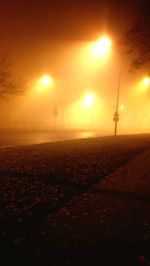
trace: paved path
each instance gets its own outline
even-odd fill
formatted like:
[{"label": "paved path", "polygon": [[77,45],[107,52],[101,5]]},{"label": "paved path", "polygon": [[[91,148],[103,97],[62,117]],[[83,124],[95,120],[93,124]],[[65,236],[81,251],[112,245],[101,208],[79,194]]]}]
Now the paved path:
[{"label": "paved path", "polygon": [[[72,202],[68,209],[73,210],[75,205],[78,210],[80,210],[80,216],[85,216],[85,211],[87,215],[90,208],[89,216],[95,219],[95,215],[99,213],[98,224],[101,220],[101,230],[103,233],[111,228],[111,232],[112,234],[112,229],[116,230],[120,233],[123,231],[119,229],[118,225],[121,224],[121,229],[124,223],[125,229],[127,224],[133,223],[134,231],[136,226],[142,225],[141,220],[143,220],[143,224],[149,222],[146,220],[150,219],[150,209],[146,207],[149,206],[150,196],[150,152],[147,151],[132,160],[120,168],[115,172],[109,176],[106,177],[89,190],[89,192],[76,200]],[[131,238],[133,231],[126,235],[127,237]],[[128,218],[124,215],[128,212],[130,212],[130,217],[127,213]],[[81,205],[80,208],[77,208],[78,203]],[[84,200],[86,197],[86,202],[84,205]],[[94,198],[95,194],[97,195],[96,199]],[[93,202],[93,199],[96,200],[96,202]],[[91,212],[93,213],[91,216]],[[84,227],[85,230],[85,224]]]},{"label": "paved path", "polygon": [[[83,193],[78,194],[53,213],[48,210],[43,220],[32,225],[32,230],[26,226],[25,231],[19,228],[16,235],[13,231],[16,225],[15,220],[11,222],[8,232],[11,232],[14,243],[13,249],[3,245],[3,250],[8,251],[9,256],[12,250],[10,258],[14,256],[18,258],[19,253],[24,260],[15,265],[22,265],[24,261],[26,265],[44,265],[57,266],[70,265],[74,266],[78,265],[127,266],[134,266],[139,265],[146,266],[150,266],[150,161],[150,150],[149,145],[148,146],[138,150],[127,160],[123,160],[118,166],[117,171],[112,169],[110,174],[106,176]],[[24,174],[27,170],[34,173],[33,177],[36,178],[38,172],[43,174],[41,177],[44,178],[44,174],[43,169],[47,171],[46,178],[50,172],[50,161],[54,167],[53,157],[55,162],[59,154],[58,159],[63,158],[62,169],[66,169],[66,159],[69,154],[77,148],[78,152],[75,153],[79,160],[74,162],[80,164],[81,158],[85,164],[87,151],[92,147],[89,159],[84,166],[84,170],[88,166],[96,167],[100,170],[97,160],[99,160],[101,153],[97,153],[93,159],[92,156],[97,150],[98,140],[92,141],[88,141],[89,145],[85,142],[80,152],[78,150],[81,144],[77,147],[77,141],[73,144],[61,144],[57,147],[59,151],[64,152],[64,157],[58,153],[55,154],[56,150],[55,145],[30,147],[23,150],[21,148],[5,149],[1,153],[1,165],[4,170],[7,169],[3,174],[8,175],[6,188],[10,189],[8,196],[13,197],[12,190],[17,182],[27,181],[27,188],[29,188],[29,181],[31,178],[24,179]],[[134,149],[131,145],[132,139],[123,152],[123,157]],[[121,147],[123,150],[123,142],[121,142],[114,159],[119,160],[121,155],[117,155]],[[106,163],[110,164],[110,157],[105,163],[102,168],[108,167]],[[15,169],[15,176],[11,177],[11,171]],[[44,183],[38,183],[45,186],[44,179],[39,179]],[[96,174],[97,172],[92,167],[92,173]],[[84,178],[87,178],[86,171],[84,171]],[[39,194],[42,188],[38,186]],[[73,157],[69,158],[73,164]],[[21,175],[17,177],[17,170]],[[87,171],[88,178],[90,178],[89,171]],[[104,145],[106,150],[108,150],[107,145]],[[108,156],[103,150],[103,155]],[[113,149],[109,149],[109,151],[113,153]],[[20,236],[18,231],[22,230]],[[101,158],[100,165],[102,164],[102,156]],[[93,166],[93,161],[97,162]],[[60,179],[62,177],[58,171]],[[33,197],[35,192],[33,187]],[[18,233],[19,238],[15,237]],[[6,176],[3,181],[6,182]],[[31,262],[31,256],[34,261]],[[24,165],[25,160],[27,166]],[[66,171],[63,175],[66,176]],[[18,188],[21,188],[18,183]],[[70,175],[72,173],[70,168]],[[67,147],[66,151],[63,150]]]},{"label": "paved path", "polygon": [[[90,265],[93,261],[94,265],[150,265],[150,150],[147,150],[130,161],[113,173],[95,185],[86,193],[81,196],[76,198],[65,207],[59,210],[59,211],[55,216],[49,215],[48,217],[47,234],[49,234],[49,241],[48,246],[61,246],[68,251],[72,246],[73,253],[71,256],[66,254],[66,266],[68,261],[71,265],[76,265],[80,262]],[[79,259],[79,253],[82,258]],[[93,246],[93,254],[91,252]]]}]

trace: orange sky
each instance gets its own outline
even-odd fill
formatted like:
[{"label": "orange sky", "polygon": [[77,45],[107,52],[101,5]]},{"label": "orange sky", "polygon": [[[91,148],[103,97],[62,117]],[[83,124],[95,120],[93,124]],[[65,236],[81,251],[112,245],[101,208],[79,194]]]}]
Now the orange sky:
[{"label": "orange sky", "polygon": [[[17,76],[25,81],[27,93],[23,97],[16,99],[11,103],[3,111],[7,117],[6,121],[13,124],[16,123],[21,126],[29,126],[31,125],[47,127],[54,125],[53,109],[57,107],[58,111],[57,122],[58,126],[91,128],[91,118],[92,120],[92,126],[96,129],[110,132],[113,126],[113,114],[115,110],[117,88],[120,63],[120,52],[116,47],[116,41],[128,24],[131,18],[135,17],[136,11],[135,9],[136,3],[116,1],[77,1],[70,0],[68,1],[30,1],[18,1],[6,0],[0,3],[1,50],[9,54],[13,60],[14,64],[14,70]],[[124,111],[120,112],[120,128],[123,132],[134,131],[147,130],[147,122],[150,116],[148,111],[149,101],[148,95],[145,91],[139,90],[138,85],[146,73],[140,72],[131,75],[128,71],[129,67],[128,60],[125,54],[123,61],[121,83],[120,103],[125,105]],[[112,51],[106,61],[93,59],[86,47],[91,42],[98,38],[103,34],[108,34],[112,40]],[[48,74],[52,76],[55,81],[55,86],[48,92],[43,91],[39,96],[36,90],[36,86],[37,82],[43,74]],[[95,106],[92,111],[83,109],[82,102],[83,95],[88,91],[92,91],[96,96],[96,101]],[[128,20],[124,19],[128,16]]]}]

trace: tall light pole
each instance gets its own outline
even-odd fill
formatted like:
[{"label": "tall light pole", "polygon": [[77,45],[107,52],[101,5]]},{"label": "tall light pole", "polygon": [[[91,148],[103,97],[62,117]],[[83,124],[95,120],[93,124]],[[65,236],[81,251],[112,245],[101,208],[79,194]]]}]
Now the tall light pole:
[{"label": "tall light pole", "polygon": [[120,90],[121,78],[122,66],[122,62],[121,60],[120,67],[118,81],[117,95],[116,102],[116,107],[115,112],[113,118],[113,119],[115,123],[114,132],[114,136],[118,135],[117,134],[117,129],[119,118],[119,110],[118,112],[119,108],[119,104]]}]

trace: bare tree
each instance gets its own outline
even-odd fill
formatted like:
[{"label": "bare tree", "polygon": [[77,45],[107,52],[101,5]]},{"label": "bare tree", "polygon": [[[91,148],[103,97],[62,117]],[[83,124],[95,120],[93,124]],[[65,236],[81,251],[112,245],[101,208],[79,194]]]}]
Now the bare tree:
[{"label": "bare tree", "polygon": [[12,65],[11,61],[9,57],[5,55],[2,55],[0,58],[0,99],[5,99],[9,97],[9,96],[21,94],[23,93],[23,89],[22,82],[15,79],[15,78],[13,75]]},{"label": "bare tree", "polygon": [[144,0],[140,3],[142,4],[139,6],[138,16],[136,20],[130,29],[126,32],[124,40],[124,42],[126,45],[128,53],[131,59],[131,71],[136,69],[145,68],[149,73],[150,69],[150,8],[149,1],[145,0]]}]

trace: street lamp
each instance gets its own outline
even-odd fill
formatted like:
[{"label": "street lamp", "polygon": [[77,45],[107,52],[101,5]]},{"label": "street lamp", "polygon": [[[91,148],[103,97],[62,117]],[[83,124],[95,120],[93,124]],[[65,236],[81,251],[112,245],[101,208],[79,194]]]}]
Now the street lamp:
[{"label": "street lamp", "polygon": [[118,81],[117,94],[116,103],[116,107],[115,112],[113,118],[113,119],[115,123],[114,132],[114,136],[118,135],[117,134],[117,129],[119,118],[119,104],[120,90],[121,76],[122,67],[122,63],[121,61],[120,66]]},{"label": "street lamp", "polygon": [[92,46],[92,52],[95,58],[96,57],[101,57],[107,55],[110,49],[111,45],[111,41],[109,37],[107,36],[103,36],[95,42],[94,43]]},{"label": "street lamp", "polygon": [[120,106],[120,110],[122,111],[126,108],[125,107],[123,104]]},{"label": "street lamp", "polygon": [[85,105],[89,107],[93,105],[94,99],[94,95],[92,93],[88,93],[85,98]]},{"label": "street lamp", "polygon": [[146,77],[145,77],[143,81],[143,82],[145,86],[149,86],[150,84],[150,75]]},{"label": "street lamp", "polygon": [[40,80],[41,85],[44,85],[45,87],[52,86],[53,85],[53,81],[52,77],[49,76],[49,75],[46,75],[42,76],[42,78]]},{"label": "street lamp", "polygon": [[[96,57],[106,56],[110,50],[112,43],[109,37],[105,35],[106,36],[102,36],[97,42],[96,41],[94,46],[93,44],[93,55]],[[121,77],[122,67],[122,63],[121,61],[120,66],[118,80],[117,92],[116,103],[115,112],[113,117],[114,123],[115,121],[114,136],[118,135],[117,134],[117,129],[119,118],[119,105],[120,89]],[[150,82],[150,77],[149,80],[145,80],[145,82]]]}]

